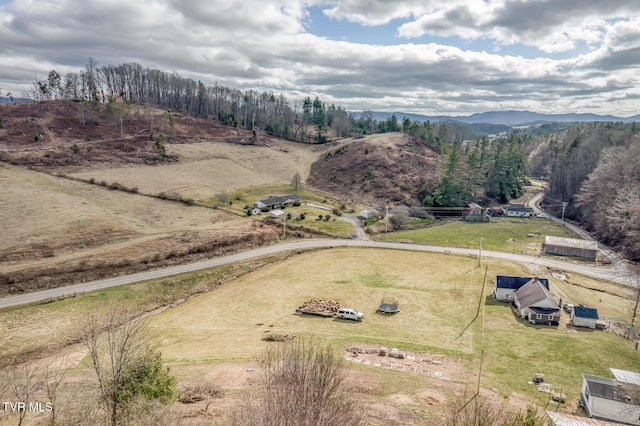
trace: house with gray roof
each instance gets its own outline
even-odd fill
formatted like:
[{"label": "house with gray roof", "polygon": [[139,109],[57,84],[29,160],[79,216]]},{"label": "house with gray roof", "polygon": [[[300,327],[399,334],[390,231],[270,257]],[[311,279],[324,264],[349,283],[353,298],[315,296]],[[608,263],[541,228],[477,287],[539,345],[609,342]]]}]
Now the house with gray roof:
[{"label": "house with gray roof", "polygon": [[278,196],[270,196],[266,199],[255,201],[252,207],[260,209],[266,208],[271,209],[277,209],[298,204],[300,203],[301,197],[295,194],[288,194],[290,195]]},{"label": "house with gray roof", "polygon": [[599,319],[597,309],[588,307],[580,306],[574,306],[571,312],[571,322],[577,327],[586,327],[594,329],[596,328],[596,324]]},{"label": "house with gray roof", "polygon": [[636,380],[628,380],[627,377],[639,377],[638,373],[612,369],[611,370],[615,378],[609,378],[582,374],[583,382],[580,396],[587,415],[592,418],[618,422],[631,425],[640,425],[640,386]]},{"label": "house with gray roof", "polygon": [[545,285],[537,279],[532,279],[515,291],[513,303],[519,316],[527,320],[531,323],[539,324],[558,325],[560,320],[560,307],[553,296]]},{"label": "house with gray roof", "polygon": [[[535,277],[511,276],[497,275],[496,277],[493,297],[497,300],[505,302],[513,302],[515,291],[517,290]],[[547,290],[549,289],[549,283],[547,278],[536,278],[536,279],[544,285]]]},{"label": "house with gray roof", "polygon": [[509,206],[505,209],[507,217],[531,217],[533,214],[533,209],[529,207],[525,207],[524,204],[516,203],[510,203]]}]

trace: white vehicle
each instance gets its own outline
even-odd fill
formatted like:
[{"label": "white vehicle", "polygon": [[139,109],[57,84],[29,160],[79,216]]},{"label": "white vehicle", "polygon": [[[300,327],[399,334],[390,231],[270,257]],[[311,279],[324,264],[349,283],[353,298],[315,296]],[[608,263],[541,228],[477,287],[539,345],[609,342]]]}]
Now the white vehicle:
[{"label": "white vehicle", "polygon": [[364,317],[364,314],[355,310],[351,309],[340,309],[337,314],[337,318],[342,319],[348,319],[357,321],[361,321]]}]

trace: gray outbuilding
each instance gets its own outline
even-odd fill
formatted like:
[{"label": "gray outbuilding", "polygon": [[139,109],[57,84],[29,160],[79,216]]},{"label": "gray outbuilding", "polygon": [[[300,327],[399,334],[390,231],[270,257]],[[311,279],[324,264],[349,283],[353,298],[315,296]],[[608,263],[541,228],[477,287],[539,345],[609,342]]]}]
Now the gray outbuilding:
[{"label": "gray outbuilding", "polygon": [[594,241],[570,238],[566,238],[554,236],[545,236],[545,240],[543,246],[543,253],[547,254],[578,257],[591,260],[595,260],[598,252],[598,243]]}]

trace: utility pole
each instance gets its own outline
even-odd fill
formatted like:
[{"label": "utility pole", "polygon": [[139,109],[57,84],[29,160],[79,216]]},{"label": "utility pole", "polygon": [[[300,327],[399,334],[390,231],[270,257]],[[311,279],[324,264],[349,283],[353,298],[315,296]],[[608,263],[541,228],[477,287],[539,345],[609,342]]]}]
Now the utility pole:
[{"label": "utility pole", "polygon": [[286,239],[286,217],[283,217],[283,239]]},{"label": "utility pole", "polygon": [[388,205],[384,207],[386,207],[385,224],[385,234],[387,233],[388,229],[388,215],[389,207]]},{"label": "utility pole", "polygon": [[484,238],[482,237],[480,237],[479,255],[479,263],[477,264],[481,265],[482,253],[482,242]]},{"label": "utility pole", "polygon": [[635,285],[636,291],[636,299],[632,317],[632,320],[631,324],[633,328],[634,324],[636,317],[638,307],[640,300],[640,281],[638,278],[638,273],[636,273],[636,287]]}]

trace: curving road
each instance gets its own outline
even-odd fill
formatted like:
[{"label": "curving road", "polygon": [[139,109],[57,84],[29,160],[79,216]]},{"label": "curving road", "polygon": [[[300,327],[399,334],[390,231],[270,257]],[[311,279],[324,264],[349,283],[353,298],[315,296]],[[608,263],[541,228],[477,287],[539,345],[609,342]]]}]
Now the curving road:
[{"label": "curving road", "polygon": [[[478,255],[478,250],[472,249],[452,248],[413,244],[380,242],[357,240],[342,240],[319,239],[315,240],[305,240],[268,246],[232,255],[186,264],[128,275],[61,287],[24,294],[0,298],[0,309],[8,307],[21,305],[100,289],[181,274],[246,260],[261,256],[283,252],[314,248],[355,247],[365,247],[440,253],[465,256]],[[616,264],[611,267],[597,267],[531,256],[489,251],[482,251],[482,258],[494,258],[518,262],[529,265],[539,265],[582,274],[593,277],[629,285],[629,279]]]},{"label": "curving road", "polygon": [[[542,214],[554,221],[570,229],[583,239],[597,242],[587,231],[565,220],[560,219],[542,210],[539,206],[539,204],[544,196],[544,192],[540,192],[534,196],[529,200],[529,204],[536,214]],[[624,275],[626,282],[624,284],[629,285],[629,277],[634,277],[635,273],[632,269],[627,261],[612,250],[598,241],[598,249],[609,259],[620,274]]]}]

